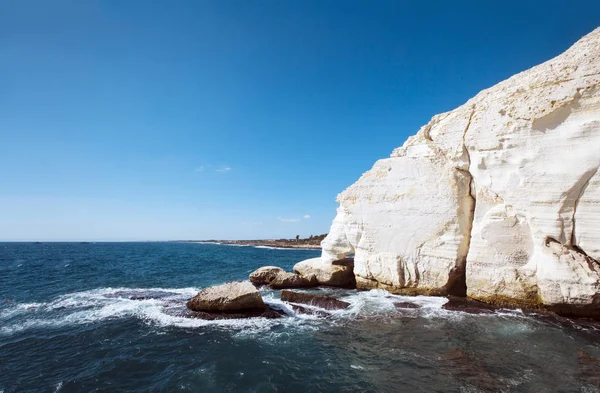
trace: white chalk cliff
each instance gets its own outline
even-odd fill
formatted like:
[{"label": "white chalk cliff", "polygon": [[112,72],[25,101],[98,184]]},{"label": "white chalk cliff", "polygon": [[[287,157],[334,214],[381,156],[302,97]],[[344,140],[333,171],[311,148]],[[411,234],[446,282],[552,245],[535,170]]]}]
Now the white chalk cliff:
[{"label": "white chalk cliff", "polygon": [[322,243],[323,251],[319,263],[325,264],[355,253],[354,270],[358,287],[445,294],[466,291],[467,296],[487,301],[511,301],[552,306],[569,305],[600,308],[600,28],[583,38],[561,55],[483,91],[455,110],[435,116],[388,158],[380,160],[356,182],[338,196],[339,208],[328,236]]}]

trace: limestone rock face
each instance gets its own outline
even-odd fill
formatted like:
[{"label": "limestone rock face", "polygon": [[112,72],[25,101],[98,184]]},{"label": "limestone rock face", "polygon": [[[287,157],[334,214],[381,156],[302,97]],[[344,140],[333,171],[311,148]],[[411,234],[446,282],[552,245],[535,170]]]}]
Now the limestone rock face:
[{"label": "limestone rock face", "polygon": [[187,308],[193,311],[214,312],[230,313],[254,310],[265,310],[265,305],[259,292],[251,283],[247,281],[241,282],[231,282],[216,286],[205,288],[199,292],[196,296],[188,300],[187,304]]},{"label": "limestone rock face", "polygon": [[465,291],[471,297],[486,301],[585,306],[600,308],[600,62],[600,29],[596,29],[561,55],[483,91],[457,109],[436,116],[387,158],[380,160],[356,182],[338,196],[339,208],[328,236],[322,243],[321,264],[325,265],[354,253],[354,272],[359,288],[379,287],[397,291],[431,292],[441,294]]},{"label": "limestone rock face", "polygon": [[323,285],[347,288],[353,288],[356,286],[355,277],[353,271],[354,262],[352,258],[348,258],[332,261],[325,261],[320,258],[313,258],[297,263],[292,270],[303,277],[315,277],[318,284]]}]

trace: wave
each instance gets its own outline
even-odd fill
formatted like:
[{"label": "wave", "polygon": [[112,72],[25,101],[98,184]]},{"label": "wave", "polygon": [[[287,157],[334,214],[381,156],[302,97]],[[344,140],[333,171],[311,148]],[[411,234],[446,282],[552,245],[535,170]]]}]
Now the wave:
[{"label": "wave", "polygon": [[92,324],[106,320],[125,318],[136,318],[150,325],[161,327],[197,328],[209,326],[218,326],[253,332],[263,331],[275,325],[293,325],[304,320],[313,320],[314,316],[296,315],[292,309],[278,298],[275,293],[263,293],[263,299],[267,305],[283,310],[291,318],[271,319],[260,318],[217,320],[212,321],[186,317],[185,301],[199,292],[199,288],[100,288],[92,290],[72,293],[60,296],[50,302],[42,303],[21,303],[0,311],[0,335],[12,335],[26,330],[42,328],[59,328],[67,326]]},{"label": "wave", "polygon": [[216,242],[206,241],[189,241],[184,243],[204,244],[219,245],[224,246],[243,247],[251,247],[250,245],[242,244],[232,244]]},{"label": "wave", "polygon": [[292,247],[281,247],[263,246],[251,246],[258,249],[264,249],[283,250],[311,250],[311,251],[315,250],[320,251],[320,249],[316,248],[312,248]]},{"label": "wave", "polygon": [[[12,335],[26,330],[44,328],[59,328],[68,326],[92,324],[107,320],[126,318],[135,318],[149,325],[160,327],[193,328],[201,328],[213,326],[235,330],[240,334],[264,333],[277,326],[314,330],[320,329],[323,325],[334,325],[360,317],[389,316],[400,314],[404,317],[418,317],[451,319],[462,318],[468,314],[458,311],[450,311],[442,308],[448,299],[439,297],[393,295],[384,290],[356,291],[333,289],[320,289],[319,293],[332,295],[351,304],[347,309],[330,311],[307,305],[302,306],[320,312],[313,314],[296,313],[290,304],[280,300],[279,291],[260,290],[264,301],[268,306],[284,311],[286,317],[275,319],[258,318],[219,320],[213,321],[191,318],[186,313],[185,302],[199,291],[199,288],[103,288],[66,294],[44,303],[22,303],[0,310],[0,335]],[[397,309],[397,302],[414,304],[414,308]],[[503,315],[493,314],[499,317],[508,317],[523,316],[523,314],[511,312]]]},{"label": "wave", "polygon": [[301,247],[278,247],[258,245],[246,244],[238,244],[224,243],[204,241],[195,241],[189,243],[203,244],[207,244],[227,246],[236,247],[250,247],[260,249],[286,250],[311,250],[309,251],[316,250],[320,250],[319,248]]}]

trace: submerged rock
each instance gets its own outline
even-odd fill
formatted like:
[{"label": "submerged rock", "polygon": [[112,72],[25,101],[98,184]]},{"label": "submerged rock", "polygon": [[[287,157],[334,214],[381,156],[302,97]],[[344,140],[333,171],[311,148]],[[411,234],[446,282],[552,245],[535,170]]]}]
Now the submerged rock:
[{"label": "submerged rock", "polygon": [[328,310],[345,309],[349,307],[350,303],[338,300],[332,297],[316,295],[307,293],[303,293],[285,290],[281,291],[281,300],[287,302],[305,304],[319,307]]},{"label": "submerged rock", "polygon": [[421,307],[417,304],[409,302],[397,302],[393,304],[395,305],[394,306],[399,309],[416,309]]},{"label": "submerged rock", "polygon": [[293,270],[301,276],[306,277],[315,276],[318,283],[322,285],[346,288],[356,288],[356,282],[353,270],[354,266],[354,262],[353,258],[345,258],[330,262],[325,262],[320,258],[313,258],[298,263],[294,266]]},{"label": "submerged rock", "polygon": [[231,282],[216,286],[205,288],[187,302],[187,308],[193,311],[228,313],[255,311],[265,311],[265,305],[259,292],[249,281],[242,281],[240,282]]},{"label": "submerged rock", "polygon": [[554,307],[562,315],[600,316],[600,302],[600,116],[600,29],[596,29],[559,56],[483,91],[455,110],[435,116],[387,158],[380,160],[356,182],[338,196],[339,207],[328,236],[323,240],[321,259],[294,267],[301,274],[313,270],[321,283],[323,274],[332,271],[332,262],[355,253],[354,272],[358,288],[382,288],[401,293],[406,292],[439,295],[460,294],[494,304]]},{"label": "submerged rock", "polygon": [[301,306],[297,304],[290,304],[290,305],[295,312],[301,314],[314,315],[324,317],[331,315],[326,312],[321,310],[309,308],[307,307]]},{"label": "submerged rock", "polygon": [[249,279],[253,284],[258,286],[263,285],[267,285],[275,289],[296,288],[306,288],[318,286],[319,283],[314,275],[301,276],[297,274],[287,272],[281,268],[273,266],[266,266],[258,269],[251,273]]},{"label": "submerged rock", "polygon": [[189,318],[195,318],[207,320],[239,319],[254,318],[266,318],[270,319],[281,318],[286,314],[283,311],[267,306],[262,309],[256,309],[244,312],[227,313],[219,312],[188,311],[185,316]]},{"label": "submerged rock", "polygon": [[482,302],[460,297],[449,297],[448,302],[443,305],[442,308],[447,310],[454,311],[460,311],[473,314],[489,314],[494,312],[498,309],[494,306]]}]

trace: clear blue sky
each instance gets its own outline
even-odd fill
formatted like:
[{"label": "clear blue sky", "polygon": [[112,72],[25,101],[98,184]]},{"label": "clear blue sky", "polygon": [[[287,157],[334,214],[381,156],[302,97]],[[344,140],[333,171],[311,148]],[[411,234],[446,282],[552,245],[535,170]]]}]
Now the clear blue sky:
[{"label": "clear blue sky", "polygon": [[453,109],[484,88],[561,53],[583,35],[600,25],[600,1],[417,1],[277,0],[255,1],[71,1],[0,1],[0,240],[130,240],[291,237],[327,232],[336,208],[335,197],[380,158],[386,157],[435,114]]}]

